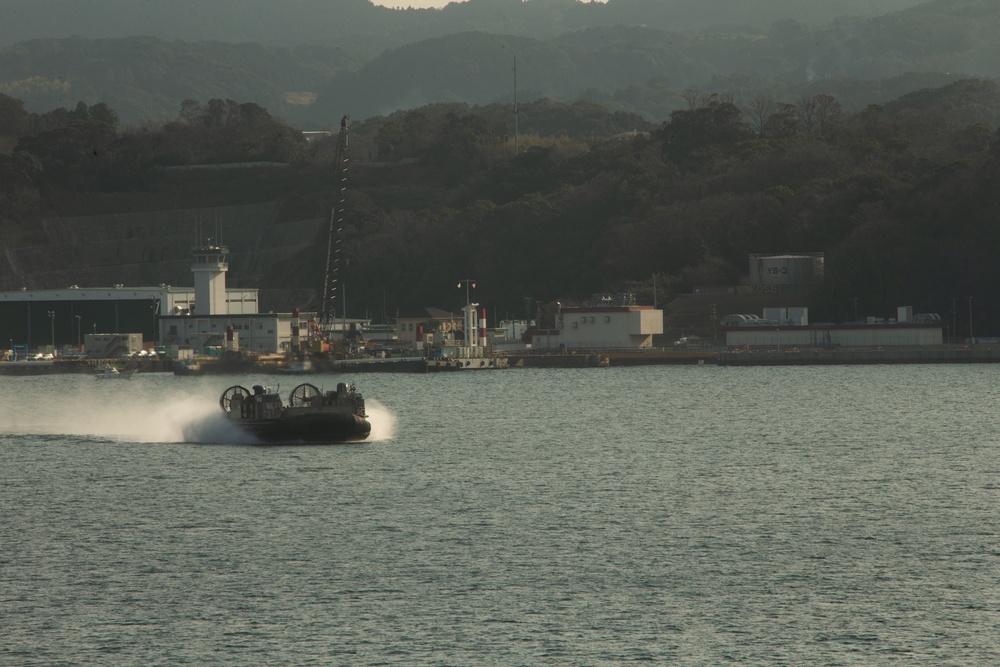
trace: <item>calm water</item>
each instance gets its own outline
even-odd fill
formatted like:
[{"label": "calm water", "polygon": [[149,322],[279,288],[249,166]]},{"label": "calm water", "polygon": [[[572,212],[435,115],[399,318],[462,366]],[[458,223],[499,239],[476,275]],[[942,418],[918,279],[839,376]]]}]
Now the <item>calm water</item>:
[{"label": "calm water", "polygon": [[[155,375],[99,382],[89,377],[0,378],[2,482],[0,497],[0,665],[895,665],[1000,665],[1000,439],[997,431],[1000,366],[859,367],[738,369],[690,367],[355,376],[374,413],[376,440],[359,446],[250,447],[217,420],[217,397],[229,384],[258,382],[261,377],[189,378]],[[305,378],[331,389],[340,377]],[[282,394],[296,382],[282,377]]]}]

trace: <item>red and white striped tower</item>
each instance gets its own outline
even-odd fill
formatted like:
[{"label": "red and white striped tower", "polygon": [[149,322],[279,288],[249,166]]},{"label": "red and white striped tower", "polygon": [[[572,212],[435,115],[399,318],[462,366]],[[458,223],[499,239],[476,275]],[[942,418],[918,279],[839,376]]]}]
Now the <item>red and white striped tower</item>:
[{"label": "red and white striped tower", "polygon": [[485,351],[487,343],[486,322],[486,308],[480,308],[479,329],[479,346],[484,353]]},{"label": "red and white striped tower", "polygon": [[464,347],[470,355],[476,346],[476,340],[474,333],[476,326],[476,313],[475,308],[479,304],[471,302],[470,288],[475,289],[476,283],[471,279],[463,279],[457,284],[460,289],[464,283],[466,290],[466,305],[463,309],[463,327]]}]

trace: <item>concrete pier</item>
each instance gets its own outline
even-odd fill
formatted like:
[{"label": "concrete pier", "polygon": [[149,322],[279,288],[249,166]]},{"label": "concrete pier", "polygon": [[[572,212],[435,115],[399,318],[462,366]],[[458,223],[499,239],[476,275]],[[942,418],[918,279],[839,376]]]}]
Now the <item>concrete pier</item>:
[{"label": "concrete pier", "polygon": [[719,351],[717,358],[718,365],[731,366],[796,365],[904,364],[965,363],[1000,363],[1000,346],[946,346],[940,347],[858,348],[793,348],[782,350],[739,350]]}]

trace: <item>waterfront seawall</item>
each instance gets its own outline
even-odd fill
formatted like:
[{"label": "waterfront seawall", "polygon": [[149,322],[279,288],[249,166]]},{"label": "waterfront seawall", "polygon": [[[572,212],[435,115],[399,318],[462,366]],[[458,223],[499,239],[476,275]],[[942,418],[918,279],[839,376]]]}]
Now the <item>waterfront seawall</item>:
[{"label": "waterfront seawall", "polygon": [[971,363],[1000,363],[1000,347],[955,346],[939,348],[857,348],[732,351],[720,351],[716,357],[719,366],[806,365],[898,364]]}]

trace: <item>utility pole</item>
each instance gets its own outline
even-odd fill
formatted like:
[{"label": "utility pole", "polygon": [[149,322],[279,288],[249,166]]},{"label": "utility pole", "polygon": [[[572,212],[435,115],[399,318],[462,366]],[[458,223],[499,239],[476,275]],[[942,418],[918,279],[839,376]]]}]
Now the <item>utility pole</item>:
[{"label": "utility pole", "polygon": [[973,296],[968,296],[964,298],[966,298],[968,302],[969,308],[969,324],[970,322],[969,336],[973,345],[975,342],[973,327],[973,315],[972,306]]},{"label": "utility pole", "polygon": [[55,312],[51,310],[47,312],[50,319],[51,330],[52,352],[54,358],[56,349],[55,345],[54,326]]},{"label": "utility pole", "polygon": [[957,324],[957,298],[952,297],[952,309],[953,323],[951,329],[951,335],[953,339],[957,334],[956,326]]}]

